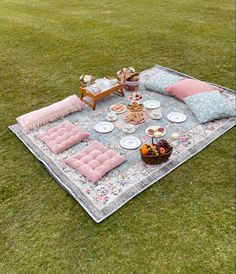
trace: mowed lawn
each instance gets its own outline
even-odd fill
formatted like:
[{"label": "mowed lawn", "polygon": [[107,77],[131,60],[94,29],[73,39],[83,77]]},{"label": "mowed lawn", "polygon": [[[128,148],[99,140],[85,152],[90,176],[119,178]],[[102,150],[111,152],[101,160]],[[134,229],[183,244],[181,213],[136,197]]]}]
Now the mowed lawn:
[{"label": "mowed lawn", "polygon": [[158,273],[162,274],[189,273],[226,273],[234,273],[235,244],[234,197],[235,161],[235,130],[231,130],[194,157],[135,198],[100,224],[96,224],[76,201],[69,196],[50,176],[41,164],[6,127],[14,123],[17,116],[47,105],[72,94],[78,94],[79,86],[79,76],[83,73],[90,73],[96,76],[113,75],[122,67],[131,65],[140,71],[152,67],[157,63],[186,73],[199,78],[235,89],[234,0],[216,0],[138,0],[134,1],[124,0],[0,0],[0,7],[0,270],[0,274],[17,273],[103,273]]}]

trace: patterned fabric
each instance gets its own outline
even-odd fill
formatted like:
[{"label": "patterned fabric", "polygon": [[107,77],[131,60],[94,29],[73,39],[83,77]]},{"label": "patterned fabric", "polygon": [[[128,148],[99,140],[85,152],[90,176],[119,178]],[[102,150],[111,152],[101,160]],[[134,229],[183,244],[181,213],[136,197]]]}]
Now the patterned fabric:
[{"label": "patterned fabric", "polygon": [[99,142],[95,141],[87,147],[81,150],[82,151],[78,154],[65,160],[65,164],[66,163],[78,171],[89,179],[93,184],[97,181],[107,173],[119,165],[123,163],[126,159],[122,156],[107,148]]},{"label": "patterned fabric", "polygon": [[184,80],[178,82],[167,88],[166,87],[166,92],[170,93],[169,94],[174,96],[180,100],[182,100],[183,101],[185,97],[191,96],[195,94],[212,91],[215,90],[223,91],[223,89],[209,84],[199,80],[187,79],[182,79]]},{"label": "patterned fabric", "polygon": [[226,98],[219,93],[219,91],[214,91],[210,92],[202,93],[185,98],[184,101],[186,103],[200,123],[204,123],[212,121],[218,119],[226,118],[230,117],[235,116],[235,112]]},{"label": "patterned fabric", "polygon": [[[153,166],[146,164],[141,160],[139,149],[133,150],[127,150],[121,147],[119,142],[122,137],[127,136],[121,129],[124,125],[124,117],[126,113],[118,115],[118,119],[114,122],[114,130],[106,134],[97,133],[94,129],[95,125],[99,122],[104,121],[110,106],[118,103],[122,103],[126,104],[130,103],[129,97],[130,93],[126,91],[126,96],[122,97],[115,95],[110,96],[97,103],[95,112],[90,107],[86,107],[80,112],[76,112],[67,116],[46,124],[31,131],[27,132],[23,132],[19,124],[13,125],[10,128],[16,135],[46,167],[56,180],[89,214],[96,222],[100,222],[109,216],[125,204],[134,197],[159,180],[200,151],[213,141],[235,125],[235,118],[217,120],[204,124],[200,124],[186,104],[172,96],[166,96],[157,92],[153,92],[143,88],[145,82],[153,76],[162,73],[169,73],[183,77],[190,77],[163,67],[157,66],[141,73],[140,82],[140,92],[143,96],[142,103],[146,100],[158,100],[161,105],[162,117],[159,121],[152,120],[149,116],[145,123],[141,124],[135,126],[136,130],[133,134],[140,139],[143,143],[150,143],[152,139],[145,134],[146,127],[155,125],[158,121],[158,126],[166,128],[166,133],[163,139],[169,140],[174,148],[172,153],[168,162]],[[82,151],[86,147],[95,140],[103,144],[109,149],[118,153],[127,159],[124,163],[107,173],[95,183],[93,183],[75,169],[64,163],[64,160],[74,156]],[[60,124],[66,119],[71,121],[74,125],[91,134],[89,138],[58,154],[53,153],[44,142],[37,137],[38,134]],[[182,123],[172,123],[166,117],[172,111],[183,112],[187,117],[186,121]],[[223,94],[233,107],[235,105],[235,92],[225,88]],[[181,136],[179,140],[171,141],[171,134],[177,131]],[[152,110],[146,110],[148,115]]]},{"label": "patterned fabric", "polygon": [[51,150],[53,153],[57,154],[67,149],[80,142],[89,136],[90,134],[79,129],[74,125],[70,122],[66,120],[62,123],[61,124],[46,131],[42,132],[38,134],[38,138],[44,142]]},{"label": "patterned fabric", "polygon": [[166,95],[170,95],[169,93],[164,90],[169,86],[170,86],[184,78],[182,77],[168,73],[160,73],[154,75],[144,83],[145,87],[150,90],[153,91],[161,93]]},{"label": "patterned fabric", "polygon": [[42,125],[48,122],[55,120],[68,114],[77,111],[81,111],[84,105],[84,103],[75,95],[65,98],[65,99],[55,103],[48,106],[34,111],[23,115],[19,117],[16,119],[17,121],[20,125],[23,130],[27,131],[33,129]]}]

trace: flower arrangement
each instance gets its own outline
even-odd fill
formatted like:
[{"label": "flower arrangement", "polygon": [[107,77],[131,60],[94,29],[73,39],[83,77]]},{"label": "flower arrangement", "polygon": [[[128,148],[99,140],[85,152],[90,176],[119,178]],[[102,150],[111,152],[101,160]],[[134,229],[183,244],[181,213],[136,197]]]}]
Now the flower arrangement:
[{"label": "flower arrangement", "polygon": [[95,78],[91,75],[86,75],[82,74],[80,77],[80,81],[82,85],[83,86],[87,86],[91,84],[94,80]]},{"label": "flower arrangement", "polygon": [[168,160],[172,152],[172,147],[166,140],[162,139],[159,142],[155,143],[153,142],[155,137],[152,138],[152,143],[150,144],[144,144],[140,149],[141,157],[143,161],[149,164],[159,164]]}]

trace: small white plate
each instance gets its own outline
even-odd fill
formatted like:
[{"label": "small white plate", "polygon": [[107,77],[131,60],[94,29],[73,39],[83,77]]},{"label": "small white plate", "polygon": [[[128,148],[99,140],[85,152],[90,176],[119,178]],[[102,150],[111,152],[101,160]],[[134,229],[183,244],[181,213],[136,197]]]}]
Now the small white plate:
[{"label": "small white plate", "polygon": [[95,125],[95,130],[100,133],[106,133],[110,132],[114,129],[114,125],[112,123],[108,122],[101,122]]},{"label": "small white plate", "polygon": [[123,137],[120,141],[120,146],[126,149],[135,149],[139,147],[140,147],[141,143],[141,140],[138,138],[134,136],[126,136],[128,137]]},{"label": "small white plate", "polygon": [[150,109],[156,109],[160,107],[160,102],[156,100],[148,100],[143,103],[145,108]]},{"label": "small white plate", "polygon": [[135,132],[136,130],[134,126],[131,130],[128,130],[123,127],[122,130],[123,134],[124,133],[130,134]]},{"label": "small white plate", "polygon": [[167,115],[167,119],[171,121],[172,122],[179,123],[184,122],[187,118],[185,114],[178,112],[172,112]]},{"label": "small white plate", "polygon": [[[156,129],[162,127],[160,126],[151,126],[147,128],[146,128],[145,132],[147,136],[151,137],[155,136],[153,135],[148,133],[148,130],[151,129],[155,130]],[[158,138],[163,137],[166,133],[166,129],[162,132],[162,136],[161,134]]]},{"label": "small white plate", "polygon": [[121,104],[122,105],[124,106],[124,109],[120,111],[117,111],[112,109],[115,105],[110,106],[109,109],[111,111],[117,114],[119,114],[124,113],[127,109],[125,105]]}]

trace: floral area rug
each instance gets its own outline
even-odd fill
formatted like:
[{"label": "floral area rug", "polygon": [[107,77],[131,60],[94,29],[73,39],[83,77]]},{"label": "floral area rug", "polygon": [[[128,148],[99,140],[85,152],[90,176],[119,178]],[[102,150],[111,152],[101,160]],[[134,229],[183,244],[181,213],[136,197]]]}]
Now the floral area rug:
[{"label": "floral area rug", "polygon": [[[136,131],[133,135],[139,137],[142,141],[146,143],[151,141],[149,137],[145,135],[145,130],[148,126],[157,125],[167,128],[167,132],[164,138],[170,141],[174,149],[169,161],[160,165],[153,166],[145,164],[140,158],[139,149],[133,150],[129,150],[123,149],[119,144],[119,140],[123,137],[127,135],[120,130],[124,123],[123,116],[126,113],[119,115],[119,119],[114,122],[115,129],[111,132],[107,134],[103,134],[97,133],[94,129],[97,122],[104,121],[109,107],[110,106],[117,103],[129,103],[128,97],[131,93],[126,91],[126,97],[121,97],[118,95],[113,95],[97,103],[97,107],[95,111],[87,106],[82,112],[78,112],[49,123],[34,130],[27,134],[23,133],[17,124],[10,126],[10,128],[15,134],[47,169],[56,180],[70,195],[76,199],[87,212],[96,222],[100,222],[117,210],[135,196],[189,159],[231,128],[235,125],[235,118],[225,119],[219,120],[205,124],[199,124],[195,117],[184,103],[172,97],[143,89],[143,82],[155,73],[162,72],[170,72],[176,75],[191,77],[172,70],[157,65],[153,68],[145,71],[141,73],[141,92],[143,96],[143,101],[152,99],[157,100],[161,103],[163,118],[156,121],[148,118],[146,122],[140,125],[136,126]],[[63,160],[77,153],[83,148],[92,142],[93,140],[97,140],[118,153],[125,156],[128,160],[124,163],[110,172],[94,184],[89,181],[82,175],[72,168],[66,165]],[[90,138],[57,155],[51,152],[45,144],[36,137],[38,133],[54,126],[67,119],[82,129],[91,133]],[[172,123],[166,118],[167,114],[174,111],[178,111],[183,113],[187,116],[187,120],[183,123]],[[228,98],[233,106],[235,102],[235,93],[231,90],[224,87],[224,93]],[[170,137],[173,132],[180,132],[181,138],[176,141],[171,141]]]}]

